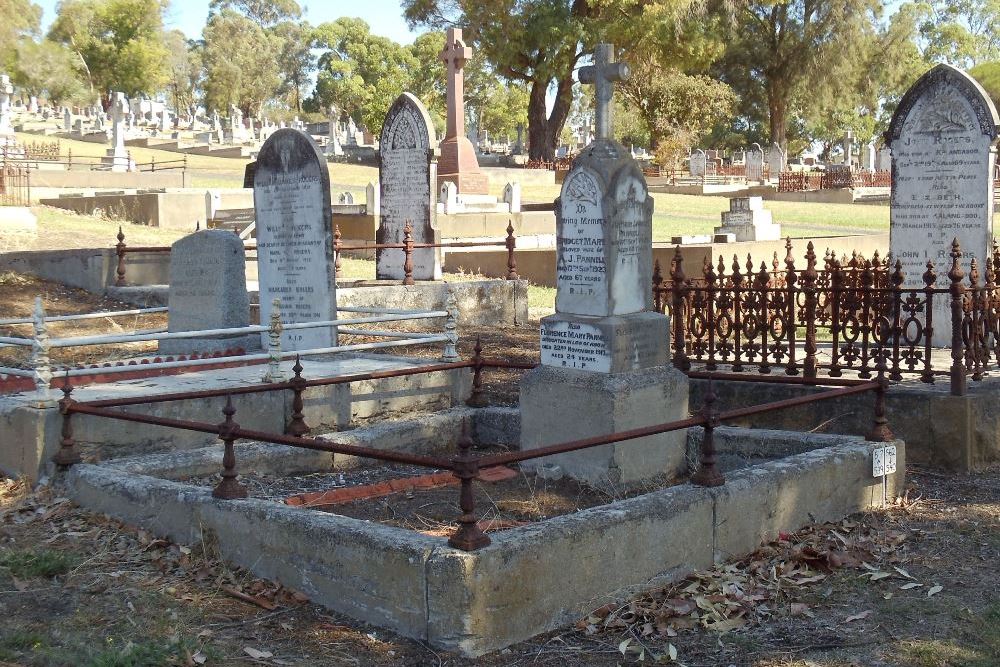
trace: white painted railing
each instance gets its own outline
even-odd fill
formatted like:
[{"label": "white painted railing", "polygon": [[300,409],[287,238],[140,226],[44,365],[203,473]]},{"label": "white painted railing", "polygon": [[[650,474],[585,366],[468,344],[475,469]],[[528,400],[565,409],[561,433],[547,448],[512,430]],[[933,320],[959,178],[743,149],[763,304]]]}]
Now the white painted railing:
[{"label": "white painted railing", "polygon": [[[368,317],[297,323],[285,323],[281,321],[280,299],[273,302],[270,326],[259,325],[179,332],[145,331],[126,334],[85,336],[51,339],[47,330],[47,322],[62,321],[45,317],[40,297],[36,298],[33,316],[28,322],[15,321],[10,324],[32,324],[35,333],[32,338],[0,337],[0,347],[31,347],[31,369],[0,367],[0,375],[33,378],[39,402],[51,402],[50,385],[54,374],[67,378],[101,374],[110,374],[149,370],[192,368],[221,363],[249,363],[268,361],[268,367],[262,381],[276,382],[284,379],[280,361],[292,358],[429,344],[440,342],[445,344],[441,359],[446,362],[459,360],[456,347],[458,310],[453,287],[449,287],[445,310],[431,311],[410,311],[383,309],[341,308],[343,312],[371,313]],[[193,339],[229,335],[251,334],[268,332],[267,352],[175,361],[151,361],[93,368],[52,368],[49,354],[53,348],[62,348],[182,339]],[[341,334],[389,338],[384,341],[290,351],[281,351],[281,336],[283,331],[319,328],[329,327]],[[419,333],[360,328],[346,328],[354,325],[418,320],[445,318],[444,332],[440,333]],[[165,309],[142,309],[142,312],[164,312]],[[88,319],[80,316],[58,316],[63,318]],[[91,318],[109,315],[103,314],[88,314]]]}]

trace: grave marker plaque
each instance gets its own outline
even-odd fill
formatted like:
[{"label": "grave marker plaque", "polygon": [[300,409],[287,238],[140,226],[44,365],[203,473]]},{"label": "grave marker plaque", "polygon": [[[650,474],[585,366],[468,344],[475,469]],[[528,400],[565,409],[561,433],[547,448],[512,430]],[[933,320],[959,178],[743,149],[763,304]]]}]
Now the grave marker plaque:
[{"label": "grave marker plaque", "polygon": [[[261,322],[269,322],[272,299],[280,298],[283,322],[290,323],[334,320],[336,315],[335,274],[332,245],[330,187],[326,161],[315,142],[304,132],[282,128],[270,136],[259,152],[253,173],[254,203],[257,228]],[[283,331],[282,350],[290,350],[328,347],[336,344],[336,336],[332,327]],[[266,331],[261,336],[266,346]]]},{"label": "grave marker plaque", "polygon": [[[416,97],[409,93],[403,93],[395,101],[386,116],[380,139],[379,181],[381,193],[380,202],[380,224],[376,234],[376,244],[400,244],[404,242],[404,228],[408,220],[412,226],[413,243],[437,243],[440,236],[431,223],[432,213],[436,207],[434,202],[436,177],[434,157],[435,133],[427,111]],[[413,250],[413,279],[418,280],[435,280],[441,277],[439,248],[421,248]],[[376,279],[404,279],[404,249],[391,248],[376,250]]]},{"label": "grave marker plaque", "polygon": [[[919,79],[902,98],[884,138],[891,151],[893,178],[890,206],[890,250],[893,257],[901,261],[908,287],[921,287],[927,261],[934,261],[938,275],[937,287],[947,287],[952,240],[957,238],[963,251],[962,266],[968,273],[970,259],[975,257],[984,272],[983,260],[990,256],[994,202],[993,180],[996,152],[994,144],[998,135],[998,114],[990,98],[972,77],[949,65],[938,65]],[[950,345],[951,333],[948,298],[935,299],[933,340],[935,345]]]}]

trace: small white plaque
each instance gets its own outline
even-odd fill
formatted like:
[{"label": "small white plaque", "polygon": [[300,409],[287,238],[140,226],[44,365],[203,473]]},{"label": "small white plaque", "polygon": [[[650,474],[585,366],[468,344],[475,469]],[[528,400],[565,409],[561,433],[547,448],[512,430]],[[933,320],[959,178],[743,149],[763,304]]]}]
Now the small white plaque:
[{"label": "small white plaque", "polygon": [[873,477],[881,477],[895,473],[897,469],[896,456],[896,449],[894,445],[890,445],[873,450]]},{"label": "small white plaque", "polygon": [[569,368],[608,373],[611,368],[611,353],[606,339],[599,328],[590,325],[563,321],[542,323],[540,344],[541,352],[541,363],[548,366]]}]

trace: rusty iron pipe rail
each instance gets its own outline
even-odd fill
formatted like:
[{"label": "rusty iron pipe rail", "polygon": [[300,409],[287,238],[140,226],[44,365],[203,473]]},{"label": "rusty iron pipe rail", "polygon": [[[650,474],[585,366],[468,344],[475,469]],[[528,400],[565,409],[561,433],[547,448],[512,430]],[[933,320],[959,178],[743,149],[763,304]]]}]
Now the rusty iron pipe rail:
[{"label": "rusty iron pipe rail", "polygon": [[800,376],[759,375],[743,373],[696,371],[690,371],[686,373],[690,379],[713,379],[717,381],[730,381],[763,383],[784,384],[806,386],[822,386],[849,387],[871,383],[871,381],[858,379],[844,378],[817,377],[813,378]]},{"label": "rusty iron pipe rail", "polygon": [[[381,450],[360,446],[339,444],[324,440],[263,432],[250,429],[234,428],[230,434],[240,439],[259,441],[339,454],[360,456],[389,462],[452,470],[452,464],[448,459]],[[66,407],[66,413],[84,414],[129,422],[145,424],[213,434],[219,434],[219,425],[202,422],[188,421],[156,416],[122,412],[96,407],[83,403],[74,402]]]},{"label": "rusty iron pipe rail", "polygon": [[[703,426],[709,422],[709,417],[702,415],[694,417],[621,432],[613,434],[566,442],[530,450],[481,457],[478,462],[481,469],[538,458],[551,455],[565,453],[674,431],[695,426]],[[778,410],[870,391],[877,391],[880,385],[877,380],[858,385],[838,388],[808,396],[800,397],[717,413],[717,419],[721,421]]]}]

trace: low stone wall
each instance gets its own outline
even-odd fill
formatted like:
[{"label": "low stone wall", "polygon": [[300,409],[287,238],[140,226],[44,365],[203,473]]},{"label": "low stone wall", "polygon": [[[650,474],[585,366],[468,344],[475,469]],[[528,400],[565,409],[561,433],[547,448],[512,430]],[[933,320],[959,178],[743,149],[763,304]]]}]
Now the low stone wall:
[{"label": "low stone wall", "polygon": [[[882,503],[882,486],[871,474],[873,444],[852,437],[718,429],[717,444],[721,450],[762,440],[776,443],[771,452],[788,452],[788,456],[729,473],[727,483],[713,490],[684,484],[493,534],[491,545],[471,553],[450,548],[444,539],[381,524],[255,499],[223,501],[212,498],[210,489],[170,480],[180,473],[200,474],[221,468],[221,447],[170,456],[74,467],[66,479],[65,492],[78,503],[185,544],[212,538],[225,558],[303,592],[315,602],[359,619],[467,656],[479,656],[575,621],[591,610],[711,566],[716,561],[748,553],[782,533],[812,523],[837,519]],[[295,472],[336,469],[338,459],[283,447],[240,445],[237,465],[255,469]],[[469,420],[471,411],[464,409],[428,418],[416,427],[416,451],[429,429],[438,431],[437,446],[454,439],[457,424]],[[515,430],[516,415],[487,408],[470,417],[479,433],[485,420],[492,435]],[[363,430],[331,435],[334,440],[350,436],[357,444],[397,447],[408,435],[398,427],[375,437]],[[896,441],[898,472],[886,479],[889,499],[903,490],[906,452],[902,442]]]},{"label": "low stone wall", "polygon": [[[24,251],[0,253],[0,271],[10,271],[34,276],[98,294],[103,293],[108,286],[114,284],[116,278],[117,256],[113,248],[101,249],[60,250],[54,251]],[[169,253],[128,253],[126,257],[127,274],[129,281],[153,284],[162,284],[168,281]],[[112,242],[117,228],[110,222],[108,226],[109,237]]]},{"label": "low stone wall", "polygon": [[[411,310],[441,310],[445,308],[449,286],[454,286],[460,314],[459,325],[508,326],[528,326],[528,298],[526,281],[480,280],[448,283],[442,282],[419,282],[412,286],[404,286],[397,283],[389,284],[378,281],[356,281],[341,284],[337,290],[337,305],[344,307]],[[116,299],[139,306],[150,307],[167,305],[168,289],[164,284],[138,287],[108,288],[107,294]],[[415,321],[420,328],[440,330],[441,320]],[[252,303],[257,303],[258,295],[255,290],[250,294]]]},{"label": "low stone wall", "polygon": [[[934,386],[914,382],[891,386],[887,396],[887,415],[890,428],[896,436],[906,441],[909,460],[914,463],[951,470],[968,471],[1000,459],[1000,414],[995,407],[1000,399],[1000,378],[988,378],[978,383],[970,381],[968,395],[957,398],[950,395],[947,377],[940,377]],[[728,422],[737,426],[805,431],[820,430],[824,432],[857,435],[867,435],[872,425],[874,395],[865,393],[758,415]],[[762,383],[735,382],[717,379],[714,384],[717,397],[716,408],[723,410],[750,404],[760,404],[821,392],[824,388]],[[696,407],[702,404],[706,380],[691,380],[691,405]]]},{"label": "low stone wall", "polygon": [[102,213],[114,218],[161,228],[186,230],[192,232],[198,227],[207,228],[205,190],[199,190],[192,192],[98,192],[92,195],[66,195],[39,200],[42,204],[90,215],[97,213]]},{"label": "low stone wall", "polygon": [[[722,255],[729,273],[734,254],[739,258],[743,267],[748,254],[754,259],[757,266],[764,260],[770,270],[772,254],[776,252],[782,262],[786,253],[784,240],[681,245],[684,272],[688,278],[700,277],[705,257],[710,258],[714,265]],[[805,269],[806,244],[810,239],[814,242],[816,255],[821,259],[826,249],[832,249],[838,256],[846,254],[849,258],[854,250],[870,258],[876,249],[883,255],[889,249],[888,233],[822,237],[806,239],[793,239],[796,267]],[[450,250],[445,256],[444,271],[456,271],[460,269],[492,277],[505,277],[507,270],[507,254],[505,248],[491,249]],[[554,248],[523,248],[515,251],[518,275],[534,284],[555,288],[556,257]],[[665,281],[668,277],[676,246],[656,242],[653,247],[653,260],[659,262]]]},{"label": "low stone wall", "polygon": [[104,189],[117,188],[178,188],[187,187],[190,183],[190,174],[180,169],[172,169],[154,172],[133,172],[87,171],[33,170],[30,177],[32,188],[100,188]]}]

